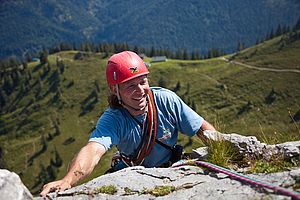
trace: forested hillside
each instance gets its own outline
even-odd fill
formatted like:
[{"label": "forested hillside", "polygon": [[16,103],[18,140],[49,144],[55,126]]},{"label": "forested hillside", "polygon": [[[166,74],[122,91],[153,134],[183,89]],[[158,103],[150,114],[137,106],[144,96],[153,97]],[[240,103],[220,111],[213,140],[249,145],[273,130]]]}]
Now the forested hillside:
[{"label": "forested hillside", "polygon": [[294,24],[299,16],[300,2],[296,0],[229,0],[225,1],[221,0],[182,1],[178,0],[166,1],[161,0],[151,1],[143,0],[139,1],[131,0],[126,1],[110,0],[92,0],[88,1],[72,0],[57,1],[53,0],[44,1],[32,0],[20,1],[0,1],[0,49],[0,58],[14,54],[20,57],[29,52],[37,52],[44,48],[53,47],[62,42],[67,42],[71,44],[78,44],[85,41],[117,43],[126,42],[131,45],[142,46],[148,48],[168,48],[172,50],[183,49],[205,53],[211,48],[218,48],[228,53],[236,50],[236,47],[239,41],[247,46],[252,45],[277,29],[279,25],[285,29]]}]

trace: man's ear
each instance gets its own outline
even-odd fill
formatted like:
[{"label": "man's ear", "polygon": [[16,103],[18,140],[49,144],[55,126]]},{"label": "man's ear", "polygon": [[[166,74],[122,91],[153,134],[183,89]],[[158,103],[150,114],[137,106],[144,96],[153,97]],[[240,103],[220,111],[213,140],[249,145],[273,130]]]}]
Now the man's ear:
[{"label": "man's ear", "polygon": [[110,88],[110,90],[113,95],[117,95],[116,86],[117,85],[111,85]]}]

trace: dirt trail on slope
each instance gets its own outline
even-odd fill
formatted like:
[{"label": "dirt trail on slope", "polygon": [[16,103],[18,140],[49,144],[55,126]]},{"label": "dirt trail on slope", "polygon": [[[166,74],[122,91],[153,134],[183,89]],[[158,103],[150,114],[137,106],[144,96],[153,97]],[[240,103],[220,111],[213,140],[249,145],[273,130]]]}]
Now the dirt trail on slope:
[{"label": "dirt trail on slope", "polygon": [[300,75],[300,70],[296,69],[278,69],[270,68],[258,67],[243,63],[235,61],[230,61],[226,58],[222,57],[224,58],[221,58],[227,62],[231,62],[230,63],[238,65],[252,69],[263,71],[280,72],[284,72],[299,73]]}]

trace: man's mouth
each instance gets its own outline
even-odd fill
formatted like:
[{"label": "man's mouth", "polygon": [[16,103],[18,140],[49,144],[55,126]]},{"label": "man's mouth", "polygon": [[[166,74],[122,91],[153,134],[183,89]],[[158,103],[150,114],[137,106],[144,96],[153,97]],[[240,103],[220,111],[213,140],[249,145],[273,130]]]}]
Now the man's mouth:
[{"label": "man's mouth", "polygon": [[147,95],[146,94],[138,98],[133,98],[133,100],[137,101],[141,102],[139,101],[144,101],[144,99],[145,99]]}]

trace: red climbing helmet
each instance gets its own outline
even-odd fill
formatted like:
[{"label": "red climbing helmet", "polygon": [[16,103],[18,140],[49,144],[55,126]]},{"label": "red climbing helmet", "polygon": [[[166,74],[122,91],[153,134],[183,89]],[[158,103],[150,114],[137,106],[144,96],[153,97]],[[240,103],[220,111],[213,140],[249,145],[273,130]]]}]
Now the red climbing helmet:
[{"label": "red climbing helmet", "polygon": [[143,61],[136,53],[129,51],[123,51],[123,52],[115,54],[109,58],[106,68],[106,74],[107,82],[109,86],[122,83],[135,78],[143,75],[147,75],[149,72],[146,66]]}]

